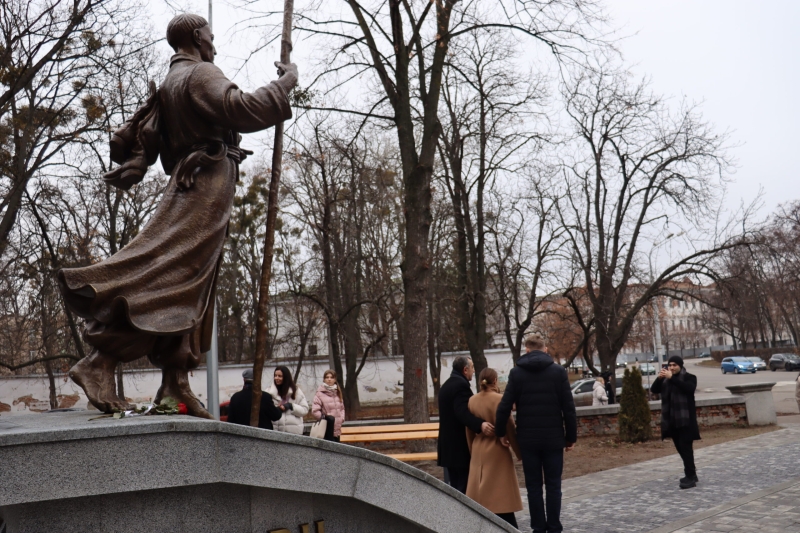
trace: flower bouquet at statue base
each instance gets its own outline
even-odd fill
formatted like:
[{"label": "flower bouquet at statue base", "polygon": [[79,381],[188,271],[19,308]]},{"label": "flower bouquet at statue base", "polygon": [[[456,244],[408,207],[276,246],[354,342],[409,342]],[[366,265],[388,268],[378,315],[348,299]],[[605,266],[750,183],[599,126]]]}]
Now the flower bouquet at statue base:
[{"label": "flower bouquet at statue base", "polygon": [[110,414],[106,414],[90,419],[93,420],[104,418],[111,418],[118,419],[148,415],[163,415],[188,414],[188,410],[185,404],[179,402],[175,399],[171,397],[165,397],[157,404],[146,405],[129,410],[120,410]]}]

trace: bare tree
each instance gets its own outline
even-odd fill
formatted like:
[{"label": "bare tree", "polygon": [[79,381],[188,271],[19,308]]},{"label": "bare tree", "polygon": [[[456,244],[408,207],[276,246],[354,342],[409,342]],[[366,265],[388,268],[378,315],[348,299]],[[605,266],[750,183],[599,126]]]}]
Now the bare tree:
[{"label": "bare tree", "polygon": [[102,106],[92,84],[104,64],[113,62],[118,42],[124,40],[137,5],[103,0],[22,1],[9,0],[0,3],[1,31],[0,55],[4,58],[0,80],[7,88],[0,97],[0,205],[0,252],[5,248],[10,231],[17,217],[28,182],[43,169],[64,163],[60,158],[65,147],[80,141],[83,136],[103,131]]},{"label": "bare tree", "polygon": [[536,316],[545,311],[543,304],[558,287],[554,269],[558,269],[561,251],[563,229],[558,225],[557,204],[560,194],[547,171],[531,173],[528,197],[516,200],[502,196],[497,197],[493,210],[492,225],[493,285],[497,293],[498,307],[502,323],[502,330],[515,363],[523,353],[524,336],[529,332]]},{"label": "bare tree", "polygon": [[[565,84],[563,90],[566,112],[574,129],[575,137],[563,159],[563,177],[567,193],[558,204],[559,214],[567,238],[571,259],[580,273],[580,284],[592,304],[596,346],[603,371],[613,368],[617,355],[627,339],[636,316],[651,299],[659,295],[680,294],[671,282],[688,277],[713,277],[713,260],[720,252],[735,247],[741,242],[733,238],[731,225],[721,224],[719,218],[709,214],[718,213],[725,173],[730,163],[726,151],[726,135],[717,133],[703,121],[696,106],[683,102],[674,108],[666,101],[650,92],[645,82],[630,86],[627,73],[603,66],[594,71],[584,72]],[[652,279],[646,254],[674,235],[685,235],[666,266],[655,264]]]},{"label": "bare tree", "polygon": [[537,114],[537,106],[544,94],[540,86],[541,80],[515,72],[516,44],[498,30],[492,29],[466,35],[461,44],[451,46],[452,55],[448,63],[443,84],[443,106],[440,148],[442,178],[452,204],[456,256],[453,263],[457,274],[458,300],[457,315],[476,369],[476,377],[487,365],[484,351],[493,336],[487,328],[487,313],[493,302],[487,291],[490,266],[487,261],[488,235],[492,228],[486,219],[486,195],[494,189],[496,181],[513,182],[518,174],[523,171],[529,157],[537,152],[536,142],[540,137],[535,130],[542,117]]},{"label": "bare tree", "polygon": [[[439,110],[443,74],[453,41],[485,28],[502,28],[543,44],[561,59],[586,42],[587,27],[602,18],[596,2],[589,0],[534,0],[522,2],[502,0],[489,6],[476,0],[424,2],[408,0],[366,3],[348,0],[323,11],[313,1],[306,9],[300,8],[296,30],[322,48],[317,75],[309,89],[321,91],[329,100],[315,109],[337,111],[390,125],[396,133],[402,173],[405,232],[402,268],[403,285],[404,415],[406,422],[428,421],[427,396],[427,306],[430,262],[428,240],[431,221],[431,185],[439,134]],[[341,88],[351,88],[362,105],[346,101]],[[264,24],[257,15],[242,27]],[[266,12],[262,17],[275,19],[275,12]]]}]

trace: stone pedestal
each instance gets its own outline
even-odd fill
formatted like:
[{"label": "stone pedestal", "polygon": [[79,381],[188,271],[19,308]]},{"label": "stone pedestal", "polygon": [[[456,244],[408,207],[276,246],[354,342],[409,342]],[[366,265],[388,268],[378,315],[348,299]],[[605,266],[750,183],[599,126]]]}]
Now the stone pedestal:
[{"label": "stone pedestal", "polygon": [[342,533],[378,531],[392,533],[454,532],[496,533],[517,531],[484,508],[418,469],[365,449],[301,436],[182,416],[157,416],[89,421],[96,413],[80,412],[0,417],[0,515],[10,533],[112,531],[121,533],[148,532],[268,533],[273,531]]},{"label": "stone pedestal", "polygon": [[726,387],[732,394],[745,397],[748,425],[754,426],[776,424],[777,420],[776,412],[772,390],[776,383],[772,382],[769,383],[756,383],[728,386]]}]

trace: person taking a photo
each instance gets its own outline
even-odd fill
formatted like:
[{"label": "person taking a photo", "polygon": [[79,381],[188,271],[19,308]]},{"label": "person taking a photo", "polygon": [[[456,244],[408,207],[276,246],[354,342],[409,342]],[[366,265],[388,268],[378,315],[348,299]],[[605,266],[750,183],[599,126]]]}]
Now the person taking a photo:
[{"label": "person taking a photo", "polygon": [[685,489],[695,487],[698,480],[694,459],[693,448],[693,441],[701,439],[699,431],[696,414],[695,393],[697,386],[697,377],[685,371],[683,359],[679,356],[675,355],[669,358],[667,367],[662,369],[650,389],[653,393],[661,395],[662,408],[661,413],[661,426],[662,440],[671,438],[683,461],[685,477],[679,480],[680,489]]}]

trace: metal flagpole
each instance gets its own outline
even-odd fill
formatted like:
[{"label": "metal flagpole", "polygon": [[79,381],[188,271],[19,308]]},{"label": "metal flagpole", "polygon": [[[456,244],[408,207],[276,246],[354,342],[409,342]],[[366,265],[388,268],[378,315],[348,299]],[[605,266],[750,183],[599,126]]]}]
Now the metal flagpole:
[{"label": "metal flagpole", "polygon": [[[218,353],[218,337],[217,304],[215,295],[212,303],[213,307],[213,327],[211,345],[210,351],[206,353],[207,381],[207,409],[214,419],[220,420],[219,395],[219,376]],[[208,1],[208,18],[209,28],[213,30],[212,19],[212,0]]]}]

